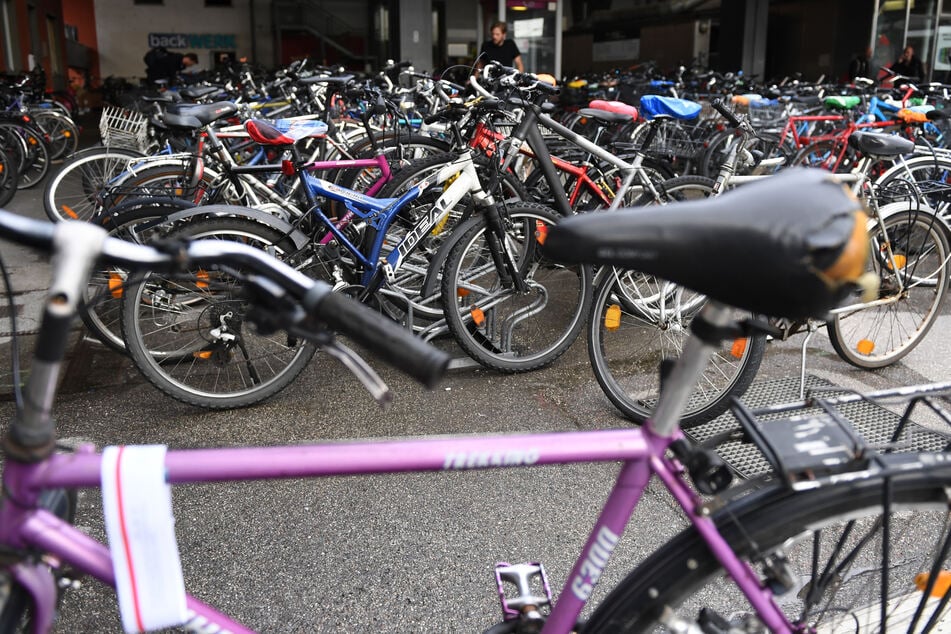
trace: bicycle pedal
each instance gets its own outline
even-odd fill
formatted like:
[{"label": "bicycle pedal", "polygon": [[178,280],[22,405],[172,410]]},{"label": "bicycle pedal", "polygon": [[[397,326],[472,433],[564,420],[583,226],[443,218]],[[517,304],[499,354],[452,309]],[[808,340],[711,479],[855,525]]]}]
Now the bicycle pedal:
[{"label": "bicycle pedal", "polygon": [[[530,618],[541,618],[540,608],[552,605],[552,596],[546,573],[542,564],[537,562],[512,564],[505,562],[499,562],[495,568],[495,574],[504,617],[506,621],[517,619],[526,616]],[[512,596],[506,592],[506,583],[514,586],[516,594]]]}]

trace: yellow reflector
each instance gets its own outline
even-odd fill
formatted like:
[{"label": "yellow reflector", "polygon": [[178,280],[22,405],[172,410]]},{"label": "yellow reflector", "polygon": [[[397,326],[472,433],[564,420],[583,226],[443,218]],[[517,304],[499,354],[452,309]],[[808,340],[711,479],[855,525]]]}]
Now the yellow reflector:
[{"label": "yellow reflector", "polygon": [[211,358],[213,352],[209,350],[198,351],[193,353],[193,357],[197,359],[207,360]]},{"label": "yellow reflector", "polygon": [[209,286],[209,276],[207,272],[203,270],[199,269],[196,274],[196,287],[203,289],[207,289]]},{"label": "yellow reflector", "polygon": [[485,317],[484,313],[481,309],[477,307],[473,307],[470,311],[472,317],[475,324],[480,327],[485,323]]},{"label": "yellow reflector", "polygon": [[865,339],[861,339],[856,345],[856,349],[859,353],[867,356],[871,354],[874,349],[875,345],[872,341]]},{"label": "yellow reflector", "polygon": [[735,339],[731,347],[730,354],[735,358],[740,359],[744,355],[747,345],[747,338],[739,338]]},{"label": "yellow reflector", "polygon": [[[930,593],[930,597],[943,597],[948,591],[951,586],[951,571],[945,570],[941,570],[938,574],[935,584]],[[925,591],[930,577],[930,573],[919,573],[914,580],[915,585],[919,591]]]},{"label": "yellow reflector", "polygon": [[117,273],[111,272],[109,276],[108,285],[109,291],[113,298],[118,299],[122,299],[123,289],[123,278]]},{"label": "yellow reflector", "polygon": [[607,308],[604,318],[604,325],[605,329],[611,331],[616,330],[620,327],[621,313],[621,307],[617,304],[613,304]]},{"label": "yellow reflector", "polygon": [[[893,254],[894,262],[896,266],[900,269],[904,269],[907,263],[907,259],[905,255],[899,254]],[[893,262],[889,261],[885,263],[887,267],[890,271],[892,268],[892,263]]]},{"label": "yellow reflector", "polygon": [[72,210],[68,205],[62,205],[62,210],[64,214],[70,218],[79,220],[78,214]]}]

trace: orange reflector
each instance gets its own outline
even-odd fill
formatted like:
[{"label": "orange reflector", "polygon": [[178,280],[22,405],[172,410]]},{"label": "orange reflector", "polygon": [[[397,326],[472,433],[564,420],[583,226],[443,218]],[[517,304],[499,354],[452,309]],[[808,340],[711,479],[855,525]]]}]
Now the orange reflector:
[{"label": "orange reflector", "polygon": [[607,308],[604,318],[604,325],[605,329],[611,331],[616,330],[620,327],[621,313],[620,305],[614,304]]},{"label": "orange reflector", "polygon": [[116,299],[121,299],[123,294],[123,279],[118,273],[112,272],[109,275],[108,286],[111,296]]},{"label": "orange reflector", "polygon": [[198,288],[207,289],[209,286],[209,276],[207,272],[201,269],[196,272],[196,285]]},{"label": "orange reflector", "polygon": [[197,359],[207,360],[212,357],[212,351],[208,350],[202,350],[193,353],[193,357]]},{"label": "orange reflector", "polygon": [[480,327],[485,323],[485,317],[484,313],[480,308],[476,307],[469,310],[475,324]]},{"label": "orange reflector", "polygon": [[734,358],[740,359],[744,355],[747,345],[747,338],[738,338],[733,341],[731,348],[730,353]]},{"label": "orange reflector", "polygon": [[[948,591],[951,586],[951,571],[945,570],[941,570],[938,574],[935,584],[930,593],[930,597],[943,597]],[[919,573],[914,580],[915,585],[919,591],[925,591],[930,577],[930,573]]]},{"label": "orange reflector", "polygon": [[71,132],[67,130],[63,132],[63,134],[66,138],[70,138],[71,136]]},{"label": "orange reflector", "polygon": [[38,145],[38,140],[34,137],[30,137],[28,140],[28,142],[32,145]]},{"label": "orange reflector", "polygon": [[78,214],[67,205],[62,205],[62,210],[65,215],[73,219],[79,219]]},{"label": "orange reflector", "polygon": [[457,296],[460,297],[467,297],[470,293],[471,292],[467,289],[462,287],[457,287]]},{"label": "orange reflector", "polygon": [[875,345],[872,341],[865,339],[861,339],[856,345],[856,349],[859,353],[867,356],[871,354],[875,346]]},{"label": "orange reflector", "polygon": [[[899,254],[893,254],[894,261],[896,266],[900,269],[904,269],[907,263],[907,259],[905,255]],[[890,262],[886,262],[886,266],[890,271],[892,268],[892,263]]]},{"label": "orange reflector", "polygon": [[539,221],[536,221],[535,237],[537,242],[540,244],[544,244],[547,238],[548,230],[548,226],[543,223]]}]

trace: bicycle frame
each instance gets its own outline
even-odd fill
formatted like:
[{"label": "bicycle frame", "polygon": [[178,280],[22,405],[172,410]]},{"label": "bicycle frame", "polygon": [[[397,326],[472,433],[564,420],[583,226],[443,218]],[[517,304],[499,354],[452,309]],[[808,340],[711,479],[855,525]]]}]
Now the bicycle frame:
[{"label": "bicycle frame", "polygon": [[[680,436],[677,418],[713,348],[698,338],[690,338],[662,396],[653,419],[646,428],[584,432],[374,441],[299,446],[168,451],[164,463],[168,484],[346,475],[444,471],[522,467],[597,461],[623,461],[618,477],[542,631],[561,634],[574,630],[578,618],[651,477],[659,477],[770,630],[776,633],[794,630],[751,568],[733,553],[684,477],[685,468],[666,451]],[[7,455],[2,476],[4,495],[9,502],[0,506],[0,542],[16,549],[37,548],[78,571],[114,587],[116,581],[108,548],[46,510],[36,508],[40,493],[46,489],[99,486],[102,457],[87,445],[70,455],[47,453],[44,447],[52,448],[53,428],[51,410],[63,353],[53,343],[37,358],[27,386],[28,403],[9,431],[15,439],[27,439],[41,456]],[[62,307],[61,297],[76,298],[86,281],[85,275],[98,255],[96,241],[102,238],[85,226],[70,231],[71,250],[60,252],[54,260],[54,278],[39,336],[40,342],[65,342],[70,320],[61,316],[76,306]],[[57,593],[50,570],[42,563],[25,559],[5,566],[34,598],[36,621],[42,632],[52,623]],[[190,622],[238,633],[252,631],[191,596],[186,599]],[[700,316],[716,326],[729,323],[729,308],[711,301]],[[57,242],[64,245],[63,231]]]}]

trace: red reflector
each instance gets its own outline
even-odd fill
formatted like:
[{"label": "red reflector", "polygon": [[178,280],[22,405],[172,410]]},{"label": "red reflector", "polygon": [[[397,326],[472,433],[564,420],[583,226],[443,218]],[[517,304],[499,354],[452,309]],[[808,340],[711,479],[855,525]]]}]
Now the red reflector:
[{"label": "red reflector", "polygon": [[296,172],[295,167],[293,161],[289,160],[282,160],[281,167],[281,173],[285,176],[293,176]]}]

